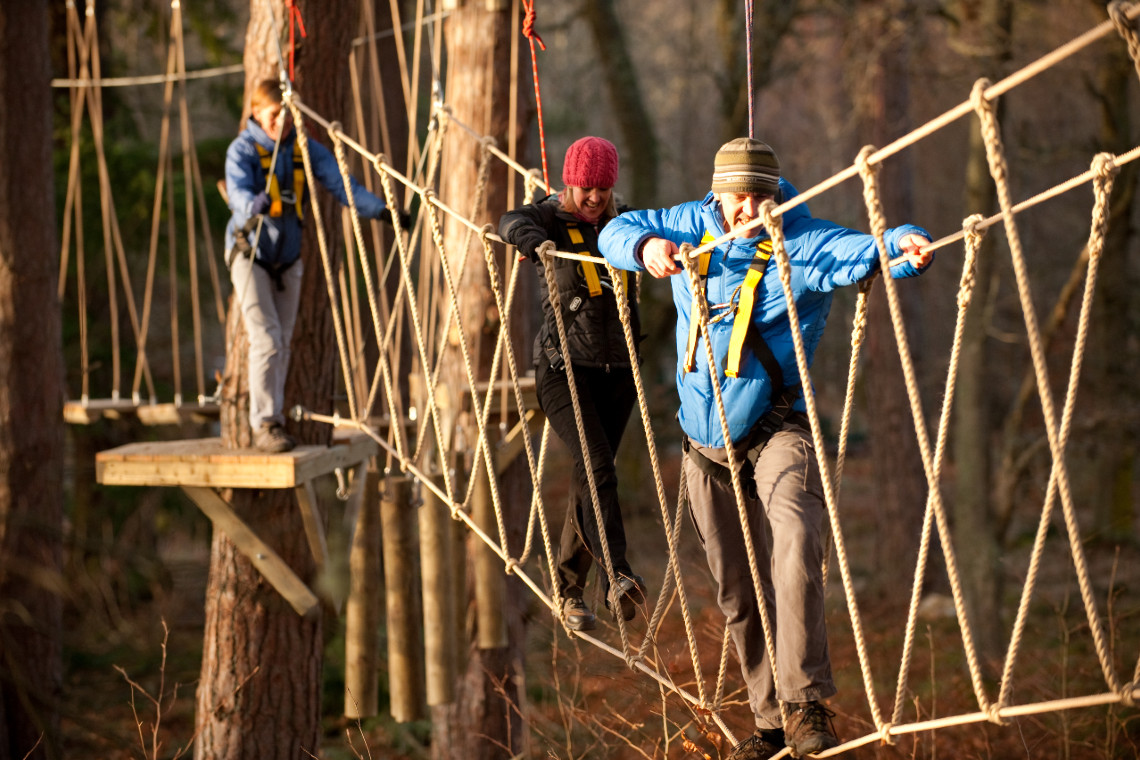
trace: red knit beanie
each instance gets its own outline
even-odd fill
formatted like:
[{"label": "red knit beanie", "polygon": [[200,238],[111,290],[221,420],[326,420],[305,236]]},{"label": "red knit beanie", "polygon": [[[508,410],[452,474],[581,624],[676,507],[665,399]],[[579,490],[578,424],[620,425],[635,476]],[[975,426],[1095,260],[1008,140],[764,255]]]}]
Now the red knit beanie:
[{"label": "red knit beanie", "polygon": [[588,136],[578,139],[567,150],[564,161],[562,178],[565,186],[584,188],[612,188],[616,183],[618,175],[619,161],[617,150],[611,142],[599,137]]}]

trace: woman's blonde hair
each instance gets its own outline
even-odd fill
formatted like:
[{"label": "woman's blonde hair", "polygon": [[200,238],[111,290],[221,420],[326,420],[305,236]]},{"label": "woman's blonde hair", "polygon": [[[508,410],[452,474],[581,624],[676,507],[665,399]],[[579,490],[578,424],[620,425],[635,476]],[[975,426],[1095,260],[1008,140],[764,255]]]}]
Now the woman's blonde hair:
[{"label": "woman's blonde hair", "polygon": [[[577,214],[579,210],[573,199],[572,186],[567,186],[559,194],[562,210],[572,214]],[[611,191],[607,204],[602,214],[602,218],[611,219],[617,216],[615,193]]]}]

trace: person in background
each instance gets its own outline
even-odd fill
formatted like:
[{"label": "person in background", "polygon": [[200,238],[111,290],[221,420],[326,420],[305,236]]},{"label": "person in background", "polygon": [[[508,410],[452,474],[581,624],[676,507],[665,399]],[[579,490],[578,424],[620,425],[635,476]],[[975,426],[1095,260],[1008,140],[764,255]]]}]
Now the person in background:
[{"label": "person in background", "polygon": [[[575,141],[566,152],[562,175],[564,190],[504,214],[499,225],[500,236],[533,262],[539,271],[544,320],[534,343],[537,399],[557,436],[565,443],[574,458],[574,478],[561,537],[556,581],[562,598],[560,615],[571,630],[586,631],[596,628],[596,617],[583,598],[589,568],[597,561],[607,609],[629,621],[644,598],[644,580],[632,570],[626,555],[626,539],[619,500],[615,455],[637,396],[632,372],[635,358],[627,347],[612,281],[605,266],[557,256],[552,261],[568,343],[560,345],[555,313],[543,269],[548,265],[537,252],[544,241],[552,241],[556,250],[598,256],[597,235],[620,212],[612,190],[618,178],[619,160],[615,146],[605,139],[590,136]],[[615,579],[612,587],[603,568],[601,536],[590,491],[583,449],[587,449]],[[637,302],[628,286],[625,290],[632,323],[632,333],[640,342],[640,322]],[[571,381],[577,391],[586,439],[580,442],[570,391]]]},{"label": "person in background", "polygon": [[[245,129],[229,144],[225,164],[226,197],[232,213],[225,232],[225,258],[249,337],[249,395],[250,423],[255,447],[265,452],[278,453],[294,449],[295,441],[284,429],[284,386],[289,362],[292,333],[298,312],[303,271],[301,249],[304,206],[308,202],[304,164],[289,110],[284,106],[280,82],[271,78],[258,83],[251,94],[251,113]],[[336,159],[328,149],[311,139],[308,143],[314,177],[345,206],[349,203]],[[384,202],[351,178],[355,204],[362,218],[392,220]],[[406,223],[407,213],[398,211],[399,218]]]},{"label": "person in background", "polygon": [[[778,272],[764,276],[773,245],[763,226],[742,230],[760,215],[763,203],[789,201],[798,191],[781,176],[778,158],[768,144],[749,138],[737,138],[723,145],[715,155],[710,194],[668,209],[628,212],[609,224],[600,235],[599,250],[617,267],[670,278],[677,314],[678,386],[690,514],[718,587],[718,604],[725,615],[738,654],[757,730],[733,750],[732,760],[766,760],[789,746],[797,757],[837,746],[831,711],[821,702],[834,694],[824,612],[822,524],[826,514],[821,477],[803,401],[786,302]],[[872,277],[880,270],[879,254],[873,237],[812,216],[804,203],[782,214],[782,227],[792,271],[791,284],[809,363],[820,339],[835,289]],[[904,225],[885,234],[893,278],[916,276],[931,263],[930,236],[919,227]],[[775,648],[775,670],[768,658],[762,621],[731,478],[729,457],[740,465],[747,519]],[[692,293],[690,279],[676,259],[681,243],[700,245],[736,231],[738,236],[716,247],[699,263],[703,287]],[[704,298],[710,312],[709,337],[730,431],[726,441],[716,404],[703,337],[697,329],[700,300]]]}]

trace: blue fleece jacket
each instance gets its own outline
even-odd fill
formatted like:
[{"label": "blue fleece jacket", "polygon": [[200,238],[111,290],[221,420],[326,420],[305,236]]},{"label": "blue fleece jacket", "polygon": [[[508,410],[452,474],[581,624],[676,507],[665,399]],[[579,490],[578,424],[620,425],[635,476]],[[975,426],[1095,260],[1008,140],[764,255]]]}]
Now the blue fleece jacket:
[{"label": "blue fleece jacket", "polygon": [[[873,236],[812,217],[806,204],[799,204],[783,215],[783,229],[792,273],[791,282],[809,364],[820,341],[835,289],[856,283],[879,270],[878,254]],[[698,246],[708,230],[714,239],[722,235],[724,219],[720,204],[711,192],[701,201],[688,202],[668,209],[633,211],[615,218],[603,230],[599,239],[600,252],[618,268],[645,271],[639,250],[647,239],[657,237]],[[725,442],[716,408],[703,341],[697,345],[695,371],[685,372],[683,365],[691,318],[692,296],[687,273],[670,276],[677,316],[676,337],[678,359],[676,380],[681,402],[679,420],[684,433],[702,446],[723,447]],[[723,371],[734,321],[731,315],[710,325],[710,336],[732,440],[740,442],[772,405],[772,382],[757,357],[745,349],[738,378],[727,378]],[[757,291],[752,323],[777,358],[787,386],[800,385],[785,298],[774,259]],[[763,227],[757,227],[756,237],[733,240],[714,249],[710,258],[704,294],[711,305],[738,300],[737,288],[742,284],[759,242],[769,237]],[[931,238],[922,228],[906,225],[888,230],[884,238],[891,258],[900,257],[899,240],[912,232]],[[891,268],[894,279],[920,274],[909,261]],[[793,186],[781,178],[781,194],[786,201],[798,193]],[[805,409],[802,397],[796,402],[799,410]]]}]

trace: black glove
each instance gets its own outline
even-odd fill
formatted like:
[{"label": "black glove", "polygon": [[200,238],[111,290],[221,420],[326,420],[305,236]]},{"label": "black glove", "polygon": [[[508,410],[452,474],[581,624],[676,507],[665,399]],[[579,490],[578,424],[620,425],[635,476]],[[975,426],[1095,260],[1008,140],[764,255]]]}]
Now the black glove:
[{"label": "black glove", "polygon": [[[397,210],[396,214],[399,220],[400,228],[406,230],[410,228],[412,223],[411,213],[403,210]],[[392,215],[389,209],[385,209],[380,218],[391,226],[393,224]]]},{"label": "black glove", "polygon": [[263,191],[253,198],[250,208],[250,216],[254,216],[266,213],[270,208],[271,204],[269,196]]}]

